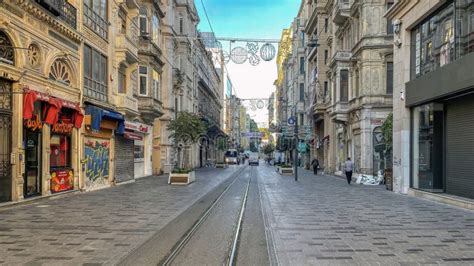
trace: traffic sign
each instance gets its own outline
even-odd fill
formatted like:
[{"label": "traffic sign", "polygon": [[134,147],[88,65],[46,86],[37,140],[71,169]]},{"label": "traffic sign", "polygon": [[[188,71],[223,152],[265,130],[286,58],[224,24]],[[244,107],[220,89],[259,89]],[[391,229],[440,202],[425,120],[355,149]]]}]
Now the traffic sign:
[{"label": "traffic sign", "polygon": [[288,118],[288,121],[287,121],[289,125],[295,125],[296,123],[296,118],[292,116],[293,117]]}]

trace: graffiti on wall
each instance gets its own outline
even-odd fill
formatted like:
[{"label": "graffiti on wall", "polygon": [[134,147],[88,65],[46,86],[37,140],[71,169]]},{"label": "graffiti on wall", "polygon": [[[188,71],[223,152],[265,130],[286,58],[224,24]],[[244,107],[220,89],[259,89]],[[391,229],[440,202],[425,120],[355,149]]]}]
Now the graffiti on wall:
[{"label": "graffiti on wall", "polygon": [[85,144],[85,150],[86,178],[86,186],[89,187],[99,186],[108,184],[109,168],[109,161],[110,141],[106,140],[92,139],[86,139]]}]

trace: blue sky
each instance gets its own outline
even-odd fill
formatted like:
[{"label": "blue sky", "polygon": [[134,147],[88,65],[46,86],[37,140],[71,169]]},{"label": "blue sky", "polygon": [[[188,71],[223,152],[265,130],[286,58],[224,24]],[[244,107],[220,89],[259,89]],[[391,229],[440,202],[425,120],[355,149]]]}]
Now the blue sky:
[{"label": "blue sky", "polygon": [[[297,13],[302,0],[203,0],[205,6],[217,37],[255,38],[272,39],[280,39],[282,30],[289,27]],[[241,99],[256,98],[268,98],[275,89],[273,84],[277,76],[276,60],[268,62],[261,61],[258,66],[252,66],[247,62],[240,65],[234,64],[232,61],[227,64],[227,68],[234,87],[234,91]],[[200,23],[198,28],[203,32],[210,31],[202,5],[201,0],[195,0],[195,4],[200,17]],[[248,109],[247,112],[260,125],[268,122],[268,111],[266,109],[253,111]],[[245,47],[246,43],[240,42],[235,42],[232,47],[238,46]],[[229,42],[222,42],[223,48],[229,51]],[[249,104],[251,101],[243,101],[244,105]]]},{"label": "blue sky", "polygon": [[[293,19],[297,14],[300,4],[300,0],[203,0],[205,6],[209,16],[216,35],[222,37],[237,37],[260,38],[279,38],[281,34],[281,30],[288,27]],[[201,20],[199,27],[200,31],[210,31],[205,15],[202,8],[201,0],[195,0],[195,4],[200,16]]]}]

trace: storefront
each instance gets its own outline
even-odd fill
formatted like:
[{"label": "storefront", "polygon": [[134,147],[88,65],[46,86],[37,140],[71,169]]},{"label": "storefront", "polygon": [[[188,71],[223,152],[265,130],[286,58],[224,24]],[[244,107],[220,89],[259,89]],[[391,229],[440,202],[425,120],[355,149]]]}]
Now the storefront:
[{"label": "storefront", "polygon": [[153,146],[152,145],[152,127],[143,123],[126,121],[125,124],[125,132],[122,138],[129,140],[133,144],[132,151],[132,160],[133,166],[132,168],[134,173],[133,178],[138,178],[148,176],[152,174],[152,159],[151,155]]},{"label": "storefront", "polygon": [[124,134],[125,129],[124,118],[122,114],[93,105],[87,104],[85,108],[85,123],[84,154],[83,162],[85,173],[85,183],[84,185],[87,190],[93,190],[109,186],[113,180],[114,174],[111,167],[113,160],[110,156],[114,154],[114,131],[118,134]]},{"label": "storefront", "polygon": [[411,130],[410,166],[411,188],[431,192],[442,193],[474,199],[474,73],[472,69],[474,62],[474,29],[471,24],[474,16],[474,0],[450,0],[441,6],[417,25],[411,31],[411,80],[406,83],[406,107],[410,108],[411,114]]},{"label": "storefront", "polygon": [[[81,128],[83,120],[83,114],[78,103],[74,103],[32,90],[28,90],[25,95],[24,99],[23,114],[23,135],[24,137],[23,146],[25,153],[25,159],[23,191],[24,198],[42,195],[46,193],[55,193],[62,192],[74,189],[78,189],[75,179],[73,161],[73,147],[78,134],[77,129]],[[73,141],[73,132],[75,136]]]}]

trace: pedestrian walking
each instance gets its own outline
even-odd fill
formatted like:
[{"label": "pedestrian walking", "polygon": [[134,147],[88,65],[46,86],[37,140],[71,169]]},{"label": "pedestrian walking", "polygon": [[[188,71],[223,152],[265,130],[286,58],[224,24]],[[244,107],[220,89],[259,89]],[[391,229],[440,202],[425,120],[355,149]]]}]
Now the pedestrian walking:
[{"label": "pedestrian walking", "polygon": [[314,158],[311,163],[311,165],[313,168],[314,175],[317,175],[317,171],[319,167],[319,162],[317,158]]},{"label": "pedestrian walking", "polygon": [[348,157],[346,162],[344,164],[344,168],[348,184],[350,185],[352,179],[352,175],[354,167],[354,163],[352,162],[350,157]]}]

